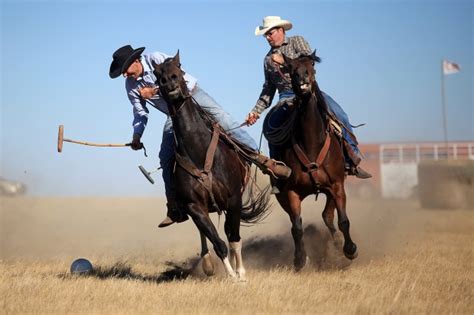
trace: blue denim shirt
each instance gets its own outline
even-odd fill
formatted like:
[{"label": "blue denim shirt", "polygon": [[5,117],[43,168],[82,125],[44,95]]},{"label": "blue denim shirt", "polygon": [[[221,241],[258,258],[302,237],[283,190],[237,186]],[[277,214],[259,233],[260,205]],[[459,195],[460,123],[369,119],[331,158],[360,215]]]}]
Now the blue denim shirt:
[{"label": "blue denim shirt", "polygon": [[[133,107],[133,117],[134,115],[133,123],[134,133],[142,135],[147,124],[149,111],[147,107],[147,104],[156,108],[168,116],[168,108],[167,104],[160,94],[155,95],[153,98],[146,100],[140,96],[139,89],[144,87],[155,86],[156,77],[153,72],[152,60],[157,64],[161,63],[170,56],[160,52],[154,52],[154,53],[142,55],[141,62],[144,70],[142,76],[136,79],[132,77],[127,77],[125,84],[127,95]],[[188,88],[191,91],[197,83],[197,79],[186,73],[184,77],[187,82]]]}]

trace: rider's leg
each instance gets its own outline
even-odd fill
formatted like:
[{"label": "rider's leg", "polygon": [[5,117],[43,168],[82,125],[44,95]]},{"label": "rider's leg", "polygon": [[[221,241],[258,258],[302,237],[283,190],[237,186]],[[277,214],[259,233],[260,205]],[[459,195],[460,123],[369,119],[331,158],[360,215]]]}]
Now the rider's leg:
[{"label": "rider's leg", "polygon": [[[285,122],[288,118],[289,104],[293,104],[293,97],[282,99],[281,97],[279,103],[276,105],[274,110],[267,115],[271,115],[267,120],[268,128],[272,129],[281,127]],[[268,142],[269,152],[271,158],[275,160],[281,160],[281,150],[279,146]],[[271,178],[271,186],[272,184],[271,194],[278,194],[280,193],[285,182],[284,180],[280,179]]]},{"label": "rider's leg", "polygon": [[258,153],[258,146],[252,137],[242,128],[238,128],[239,124],[226,112],[222,108],[214,99],[198,86],[195,87],[192,95],[199,105],[210,113],[224,130],[229,130],[229,133],[234,139],[250,148],[256,152],[251,158],[253,163],[257,165],[265,173],[269,173],[277,177],[283,177],[287,178],[291,173],[290,169],[280,162],[273,160],[262,154]]},{"label": "rider's leg", "polygon": [[225,131],[229,130],[229,134],[234,138],[240,142],[244,144],[250,148],[256,151],[258,150],[258,146],[252,137],[242,128],[238,128],[239,124],[226,112],[222,108],[216,101],[203,90],[198,86],[194,89],[192,95],[198,104],[212,115],[219,124]]},{"label": "rider's leg", "polygon": [[174,156],[175,154],[174,138],[171,120],[169,116],[164,127],[162,141],[159,156],[162,169],[162,175],[165,187],[165,192],[167,199],[167,216],[159,225],[159,227],[165,227],[174,223],[175,222],[182,222],[187,220],[188,216],[180,210],[176,201],[176,191],[173,179]]},{"label": "rider's leg", "polygon": [[345,146],[347,153],[345,157],[346,163],[349,165],[348,170],[349,175],[354,175],[359,178],[369,178],[373,176],[359,166],[358,166],[361,160],[361,154],[356,141],[353,137],[353,129],[351,124],[350,124],[348,116],[336,101],[326,93],[322,92],[324,98],[329,109],[344,126],[342,129],[342,133],[344,140],[349,144]]}]

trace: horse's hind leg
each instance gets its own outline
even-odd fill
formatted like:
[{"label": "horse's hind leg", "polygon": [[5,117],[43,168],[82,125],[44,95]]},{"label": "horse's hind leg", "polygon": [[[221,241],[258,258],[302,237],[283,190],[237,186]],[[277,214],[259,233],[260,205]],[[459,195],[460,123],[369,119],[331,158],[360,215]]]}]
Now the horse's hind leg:
[{"label": "horse's hind leg", "polygon": [[228,255],[228,251],[224,241],[220,239],[217,231],[214,225],[207,214],[202,208],[202,207],[196,204],[189,204],[189,213],[200,232],[202,232],[210,241],[213,245],[215,251],[217,255],[223,262],[226,271],[229,276],[233,278],[237,277],[229,262]]},{"label": "horse's hind leg", "polygon": [[335,227],[334,224],[334,213],[336,208],[336,204],[334,198],[329,194],[327,194],[325,207],[322,213],[322,217],[324,221],[325,225],[326,225],[330,232],[332,237],[334,238],[336,232],[337,232]]},{"label": "horse's hind leg", "polygon": [[226,221],[224,227],[229,243],[229,257],[231,264],[234,264],[236,273],[238,277],[241,281],[245,281],[247,279],[245,277],[246,271],[244,267],[241,252],[242,242],[240,236],[240,222],[241,200],[235,207],[230,207],[226,217]]},{"label": "horse's hind leg", "polygon": [[301,214],[301,201],[300,197],[296,193],[292,191],[288,191],[286,195],[278,194],[277,196],[278,200],[283,208],[288,214],[290,218],[292,225],[291,231],[294,241],[295,246],[294,267],[296,271],[300,270],[306,265],[307,259],[306,250],[305,252],[303,237],[303,228]]},{"label": "horse's hind leg", "polygon": [[337,183],[334,187],[334,195],[337,209],[338,213],[338,223],[339,229],[343,234],[344,238],[344,242],[343,251],[345,256],[350,259],[355,259],[357,256],[357,248],[356,244],[352,240],[349,231],[350,223],[346,213],[346,196],[344,188],[343,183]]},{"label": "horse's hind leg", "polygon": [[334,225],[334,215],[336,208],[336,204],[335,200],[332,195],[328,193],[327,195],[326,193],[326,202],[325,207],[322,213],[322,217],[326,226],[327,226],[334,242],[334,245],[338,248],[342,247],[342,240],[340,234],[337,234],[337,231]]}]

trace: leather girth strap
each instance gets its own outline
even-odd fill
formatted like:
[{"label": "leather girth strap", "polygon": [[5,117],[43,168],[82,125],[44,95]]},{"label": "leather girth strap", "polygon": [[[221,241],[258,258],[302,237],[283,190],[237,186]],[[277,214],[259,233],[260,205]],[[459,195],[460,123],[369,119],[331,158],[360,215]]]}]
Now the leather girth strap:
[{"label": "leather girth strap", "polygon": [[293,137],[293,148],[297,156],[300,161],[304,166],[306,168],[306,172],[308,172],[313,180],[314,185],[318,188],[320,184],[317,180],[317,173],[324,160],[325,159],[330,147],[331,139],[330,133],[331,132],[327,131],[325,141],[323,147],[320,152],[315,162],[311,162],[306,155],[300,146],[297,144],[295,139]]},{"label": "leather girth strap", "polygon": [[220,133],[220,128],[218,124],[213,124],[213,130],[212,137],[207,151],[203,169],[199,169],[192,160],[187,157],[188,156],[183,156],[176,152],[176,158],[177,164],[185,170],[202,184],[209,194],[211,200],[212,206],[220,215],[222,211],[219,208],[215,200],[215,198],[212,192],[212,173],[211,171]]}]

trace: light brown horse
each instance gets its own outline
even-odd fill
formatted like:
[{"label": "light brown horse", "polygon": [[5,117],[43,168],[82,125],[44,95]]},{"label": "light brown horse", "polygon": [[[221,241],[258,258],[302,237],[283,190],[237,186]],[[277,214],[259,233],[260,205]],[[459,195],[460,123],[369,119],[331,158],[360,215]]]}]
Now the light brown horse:
[{"label": "light brown horse", "polygon": [[290,74],[293,91],[296,95],[293,105],[288,107],[288,117],[293,117],[293,121],[288,130],[289,136],[284,144],[278,145],[278,157],[292,169],[292,176],[280,186],[280,193],[276,195],[278,202],[289,215],[292,225],[291,230],[295,245],[294,267],[297,271],[305,266],[307,258],[303,240],[303,229],[301,213],[301,202],[309,195],[321,193],[325,194],[327,198],[325,207],[322,215],[325,223],[334,239],[337,231],[334,226],[334,210],[337,209],[338,217],[338,226],[344,237],[343,252],[347,258],[354,259],[357,255],[357,245],[352,241],[349,231],[350,223],[346,213],[346,195],[344,187],[345,173],[343,149],[339,138],[333,133],[327,117],[327,106],[315,78],[316,72],[314,66],[315,62],[321,62],[314,52],[309,56],[301,56],[295,59],[285,58],[285,64]]}]

